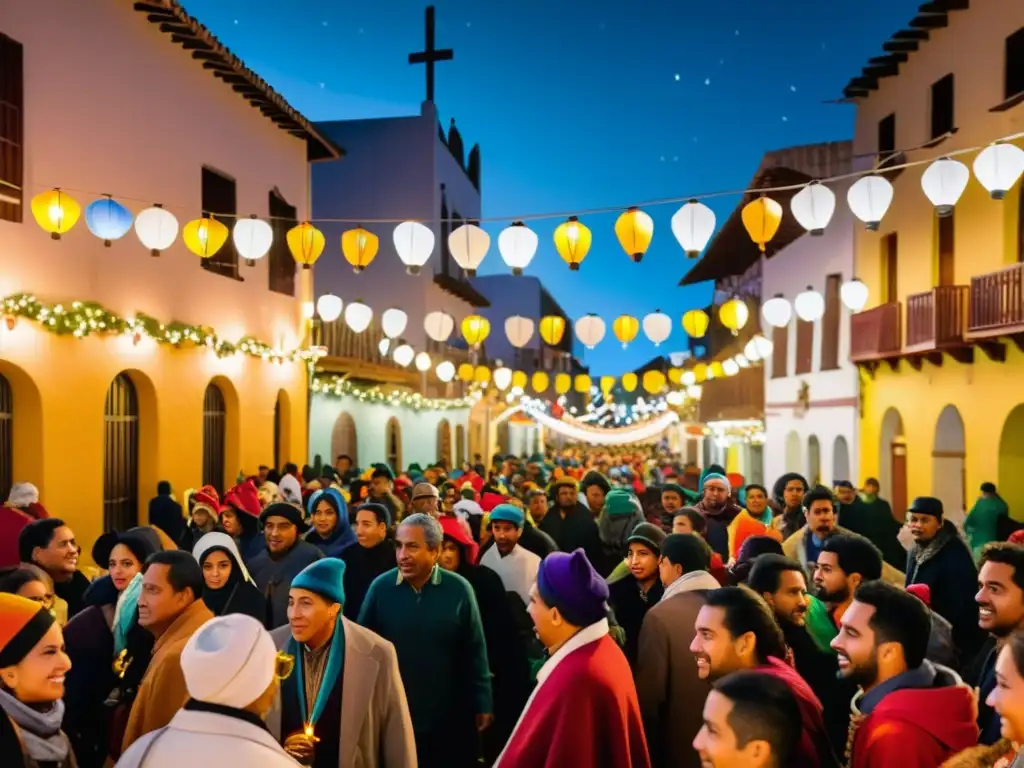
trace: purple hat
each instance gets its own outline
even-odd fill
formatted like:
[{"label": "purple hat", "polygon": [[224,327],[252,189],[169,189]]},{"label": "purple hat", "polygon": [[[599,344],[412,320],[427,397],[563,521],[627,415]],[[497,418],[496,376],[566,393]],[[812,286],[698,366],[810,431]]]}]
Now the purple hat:
[{"label": "purple hat", "polygon": [[568,623],[580,627],[588,626],[601,620],[607,616],[606,602],[609,596],[608,586],[593,568],[582,549],[577,548],[573,553],[553,552],[542,560],[538,571],[537,586],[539,595],[547,606],[558,609]]}]

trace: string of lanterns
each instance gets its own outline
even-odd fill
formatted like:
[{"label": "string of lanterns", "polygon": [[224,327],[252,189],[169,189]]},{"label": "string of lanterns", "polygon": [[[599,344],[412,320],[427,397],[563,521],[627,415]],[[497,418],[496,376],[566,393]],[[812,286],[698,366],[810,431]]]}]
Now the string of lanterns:
[{"label": "string of lanterns", "polygon": [[[794,315],[802,321],[811,323],[816,322],[823,317],[825,310],[825,298],[810,285],[804,290],[796,295],[792,304],[780,293],[765,301],[761,309],[762,317],[767,325],[777,328],[787,327]],[[867,287],[860,279],[854,278],[843,283],[840,289],[840,298],[844,306],[852,312],[859,312],[867,303],[869,292]]]},{"label": "string of lanterns", "polygon": [[311,392],[339,397],[348,396],[367,403],[408,408],[416,411],[433,410],[446,410],[470,408],[481,398],[482,392],[476,390],[464,398],[428,398],[418,393],[398,390],[386,391],[379,386],[362,386],[340,376],[318,373],[313,378],[311,384]]},{"label": "string of lanterns", "polygon": [[[969,182],[972,170],[952,156],[978,151],[973,163],[974,176],[995,200],[1002,200],[1024,172],[1024,150],[1009,142],[1023,137],[1018,133],[982,147],[964,149],[931,161],[921,161],[885,168],[885,172],[930,162],[921,178],[922,189],[940,217],[950,215]],[[821,235],[832,219],[837,198],[826,182],[857,178],[847,191],[847,206],[870,230],[876,230],[892,203],[894,186],[877,171],[852,173],[807,183],[790,199],[790,213],[811,236]],[[179,232],[179,220],[161,204],[150,206],[136,215],[108,194],[85,206],[86,227],[108,246],[134,229],[139,240],[155,257],[175,243]],[[238,252],[251,265],[268,254],[274,239],[273,228],[264,219],[217,213],[194,219],[180,228],[185,247],[205,260],[214,257],[230,236]],[[717,224],[714,212],[697,198],[715,196],[708,194],[689,200],[672,216],[671,231],[687,257],[695,258],[704,250],[713,235]],[[56,240],[73,228],[83,212],[79,203],[64,190],[56,188],[38,194],[30,201],[33,217]],[[743,191],[761,195],[743,207],[740,217],[749,235],[763,252],[777,232],[784,215],[783,206],[768,196],[770,192],[794,189],[790,186]],[[392,232],[395,249],[410,274],[417,274],[431,257],[437,241],[432,230],[421,221],[400,221]],[[476,223],[464,223],[448,234],[447,245],[451,256],[468,275],[475,276],[490,248],[491,236]],[[613,229],[622,249],[632,261],[639,264],[654,238],[654,221],[648,214],[634,206],[619,214]],[[498,252],[513,274],[521,274],[536,255],[540,238],[520,220],[515,221],[498,235]],[[588,254],[594,238],[591,230],[576,216],[570,216],[553,231],[555,252],[576,272]],[[302,222],[291,228],[284,237],[295,262],[307,270],[323,255],[327,238],[311,221]],[[379,254],[379,236],[361,225],[343,232],[340,239],[341,254],[357,273],[365,271]],[[231,232],[221,218],[235,218]]]}]

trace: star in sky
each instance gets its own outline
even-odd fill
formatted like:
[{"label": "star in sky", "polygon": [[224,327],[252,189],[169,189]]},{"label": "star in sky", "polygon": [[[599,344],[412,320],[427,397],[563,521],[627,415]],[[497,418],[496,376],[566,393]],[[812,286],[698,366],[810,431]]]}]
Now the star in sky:
[{"label": "star in sky", "polygon": [[708,86],[712,83],[711,82],[710,78],[706,78],[704,82],[705,85]]},{"label": "star in sky", "polygon": [[674,80],[678,82],[679,80],[680,82],[681,77],[679,73],[676,73],[674,76]]}]

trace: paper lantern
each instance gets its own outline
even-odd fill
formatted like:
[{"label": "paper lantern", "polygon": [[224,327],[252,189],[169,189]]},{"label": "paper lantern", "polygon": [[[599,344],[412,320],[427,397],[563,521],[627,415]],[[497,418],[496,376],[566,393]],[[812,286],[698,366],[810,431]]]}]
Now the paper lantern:
[{"label": "paper lantern", "polygon": [[541,318],[539,325],[539,332],[541,337],[548,345],[555,346],[559,344],[563,337],[565,329],[565,319],[557,315],[549,315]]},{"label": "paper lantern", "polygon": [[474,369],[473,381],[482,384],[486,384],[490,381],[491,375],[491,371],[486,366],[480,365]]},{"label": "paper lantern", "polygon": [[816,181],[805,186],[792,197],[790,204],[790,209],[799,224],[813,236],[821,236],[834,215],[836,203],[835,194],[826,186]]},{"label": "paper lantern", "polygon": [[50,233],[52,239],[58,240],[75,225],[81,214],[81,206],[74,198],[59,189],[54,189],[37,194],[32,198],[30,206],[33,216],[40,227],[45,231]]},{"label": "paper lantern", "polygon": [[560,256],[569,266],[570,270],[577,271],[586,256],[591,246],[592,236],[590,229],[580,222],[574,215],[556,227],[553,237],[556,250]]},{"label": "paper lantern", "polygon": [[455,329],[455,321],[452,316],[442,311],[432,311],[425,316],[424,321],[424,328],[427,335],[433,340],[440,343],[446,343]]},{"label": "paper lantern", "polygon": [[175,216],[158,204],[139,212],[134,223],[134,229],[141,243],[150,251],[151,255],[155,257],[172,245],[177,237],[179,225]]},{"label": "paper lantern", "polygon": [[710,319],[707,313],[701,309],[694,309],[686,312],[683,316],[682,321],[682,325],[689,337],[696,339],[703,338],[707,333],[710,323]]},{"label": "paper lantern", "polygon": [[723,326],[730,330],[733,335],[737,335],[739,330],[745,326],[749,318],[749,312],[748,308],[744,302],[737,298],[731,298],[720,306],[719,311],[719,320]]},{"label": "paper lantern", "polygon": [[499,234],[498,241],[499,252],[507,266],[511,268],[513,275],[522,275],[523,271],[535,256],[539,243],[538,235],[519,220],[506,228]]},{"label": "paper lantern", "polygon": [[[415,356],[415,352],[411,346],[403,343],[396,347],[392,356],[395,363],[404,368],[408,366],[413,360]],[[428,368],[429,366],[429,357],[428,359]]]},{"label": "paper lantern", "polygon": [[695,381],[699,383],[707,379],[709,367],[706,363],[699,363],[694,366],[693,372]]},{"label": "paper lantern", "polygon": [[766,251],[766,245],[777,233],[783,217],[783,209],[777,201],[765,196],[761,196],[743,207],[741,214],[743,224],[751,238],[759,247],[762,253]]},{"label": "paper lantern", "polygon": [[540,371],[535,371],[531,377],[531,386],[536,393],[542,393],[546,391],[550,383],[547,373]]},{"label": "paper lantern", "polygon": [[642,383],[643,389],[650,394],[658,394],[666,387],[666,379],[665,374],[660,371],[654,370],[650,370],[643,373]]},{"label": "paper lantern", "polygon": [[782,294],[776,294],[775,296],[764,303],[761,310],[762,316],[765,321],[769,326],[781,328],[788,325],[792,317],[792,307],[789,301],[784,298]]},{"label": "paper lantern", "polygon": [[869,292],[867,287],[860,279],[855,278],[842,284],[840,291],[840,296],[843,303],[851,312],[858,312],[863,309],[867,302],[869,296]]},{"label": "paper lantern", "polygon": [[490,236],[481,228],[474,224],[464,224],[450,233],[449,238],[449,250],[458,265],[471,277],[476,275],[476,271],[486,255],[490,245]]},{"label": "paper lantern", "polygon": [[273,244],[273,230],[269,223],[253,216],[237,220],[233,229],[232,238],[238,254],[245,259],[248,266],[254,266],[256,261],[266,256]]},{"label": "paper lantern", "polygon": [[182,239],[187,248],[202,259],[209,259],[219,251],[227,241],[230,234],[226,225],[211,216],[206,216],[187,222],[182,229]]},{"label": "paper lantern", "polygon": [[606,399],[616,384],[616,377],[612,376],[602,376],[599,381],[600,391]]},{"label": "paper lantern", "polygon": [[626,253],[635,263],[639,263],[648,249],[653,237],[654,222],[650,216],[636,207],[631,207],[619,216],[615,224],[614,229],[617,239]]},{"label": "paper lantern", "polygon": [[722,362],[719,361],[715,361],[709,364],[707,374],[707,378],[710,379],[723,378],[725,374]]},{"label": "paper lantern", "polygon": [[512,385],[514,389],[524,390],[528,384],[529,378],[527,374],[524,371],[518,370],[513,373],[512,381]]},{"label": "paper lantern", "polygon": [[496,388],[500,391],[505,391],[511,385],[512,379],[512,371],[506,367],[500,367],[493,371],[493,382]]},{"label": "paper lantern", "polygon": [[378,349],[381,356],[387,356],[390,349],[391,344],[391,340],[388,338],[382,338],[378,343]]},{"label": "paper lantern", "polygon": [[849,189],[847,195],[847,201],[852,213],[866,225],[866,229],[870,231],[877,231],[881,221],[892,203],[894,192],[892,184],[882,176],[872,175],[863,177],[854,183]]},{"label": "paper lantern", "polygon": [[575,335],[582,344],[589,349],[593,349],[604,338],[606,331],[606,324],[599,316],[592,314],[588,314],[575,321],[574,328]]},{"label": "paper lantern", "polygon": [[528,344],[532,338],[534,331],[534,321],[524,316],[515,315],[505,319],[505,331],[507,339],[512,346],[518,348],[522,348]]},{"label": "paper lantern", "polygon": [[658,346],[670,337],[672,325],[672,319],[667,315],[656,309],[655,312],[647,314],[643,319],[642,325],[644,333],[651,342]]},{"label": "paper lantern", "polygon": [[466,317],[461,324],[461,329],[463,337],[469,346],[476,347],[483,343],[488,336],[490,331],[490,325],[488,320],[482,316],[474,314]]},{"label": "paper lantern", "polygon": [[613,324],[613,332],[616,337],[622,344],[623,348],[627,347],[629,343],[635,339],[639,332],[640,324],[636,317],[624,314],[616,318]]},{"label": "paper lantern", "polygon": [[326,239],[322,231],[307,221],[298,224],[290,229],[286,234],[286,243],[295,262],[304,270],[309,270],[322,254],[326,245]]},{"label": "paper lantern", "polygon": [[936,214],[940,217],[945,217],[952,214],[955,206],[966,188],[970,175],[967,166],[960,162],[949,158],[940,158],[929,165],[922,175],[921,182],[922,188],[925,194],[935,207]]},{"label": "paper lantern", "polygon": [[679,385],[681,382],[683,372],[681,368],[673,367],[668,370],[668,381],[675,385]]},{"label": "paper lantern", "polygon": [[736,355],[735,355],[733,359],[739,368],[743,369],[751,367],[751,361],[744,355],[741,353]]},{"label": "paper lantern", "polygon": [[377,235],[361,227],[342,232],[341,241],[341,248],[344,258],[352,266],[355,273],[362,273],[376,257],[379,247],[379,239]]},{"label": "paper lantern", "polygon": [[584,374],[579,374],[574,378],[573,385],[574,391],[580,394],[585,394],[589,392],[592,386],[591,376]]},{"label": "paper lantern", "polygon": [[393,242],[399,258],[406,267],[406,272],[411,275],[418,274],[431,255],[435,244],[435,236],[433,231],[424,224],[414,221],[406,221],[397,225],[393,232]]},{"label": "paper lantern", "polygon": [[373,316],[372,309],[360,300],[350,303],[345,307],[344,314],[346,323],[352,331],[358,334],[364,332],[369,326]]},{"label": "paper lantern", "polygon": [[773,348],[772,342],[762,335],[756,335],[747,342],[744,348],[744,356],[750,361],[755,361],[764,360],[771,356]]},{"label": "paper lantern", "polygon": [[633,372],[626,372],[621,378],[621,386],[627,393],[631,393],[636,390],[639,382],[637,374]]},{"label": "paper lantern", "polygon": [[695,200],[691,200],[679,209],[673,216],[671,220],[671,227],[675,237],[689,258],[697,258],[707,245],[715,231],[716,221],[714,212],[707,206]]},{"label": "paper lantern", "polygon": [[677,407],[682,405],[684,402],[684,396],[682,392],[673,390],[666,394],[666,402],[671,406]]},{"label": "paper lantern", "polygon": [[691,398],[697,400],[701,399],[702,392],[702,388],[700,384],[695,384],[687,387],[687,395]]},{"label": "paper lantern", "polygon": [[1008,191],[1013,187],[1024,172],[1024,150],[1013,144],[1002,142],[997,142],[983,149],[977,156],[973,164],[974,173],[979,182],[990,194],[993,199],[998,200],[1004,199]]},{"label": "paper lantern", "polygon": [[691,386],[696,383],[696,376],[693,370],[688,370],[683,373],[680,380],[680,384],[687,387]]},{"label": "paper lantern", "polygon": [[469,363],[461,363],[457,372],[459,379],[465,382],[469,382],[473,381],[475,373],[475,367]]},{"label": "paper lantern", "polygon": [[561,395],[566,394],[571,389],[572,383],[572,377],[567,373],[559,373],[555,376],[554,385],[556,394]]},{"label": "paper lantern", "polygon": [[722,364],[724,375],[728,377],[736,375],[739,373],[740,367],[738,363],[733,359],[726,359]]},{"label": "paper lantern", "polygon": [[825,302],[822,294],[814,290],[811,286],[807,286],[806,290],[797,295],[794,301],[794,308],[798,317],[806,322],[815,322],[823,316],[825,307]]},{"label": "paper lantern", "polygon": [[430,369],[432,365],[432,362],[430,356],[427,352],[421,352],[415,355],[415,366],[417,370],[424,373]]},{"label": "paper lantern", "polygon": [[126,207],[107,195],[91,202],[85,209],[85,218],[87,227],[92,234],[103,241],[104,246],[110,247],[112,241],[122,238],[131,228],[133,220],[133,215]]},{"label": "paper lantern", "polygon": [[454,377],[456,372],[454,364],[449,361],[442,361],[436,366],[435,373],[437,377],[441,382],[446,383],[450,382]]},{"label": "paper lantern", "polygon": [[343,302],[341,298],[332,294],[324,294],[317,299],[316,310],[322,321],[330,323],[335,321],[340,317],[343,307]]},{"label": "paper lantern", "polygon": [[408,317],[403,310],[395,308],[389,308],[382,313],[381,318],[381,328],[384,334],[389,338],[394,339],[402,335],[406,329]]}]

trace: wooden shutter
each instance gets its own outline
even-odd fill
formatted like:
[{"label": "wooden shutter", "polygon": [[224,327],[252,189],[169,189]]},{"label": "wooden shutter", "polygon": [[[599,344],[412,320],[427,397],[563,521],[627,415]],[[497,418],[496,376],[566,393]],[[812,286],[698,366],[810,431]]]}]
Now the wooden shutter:
[{"label": "wooden shutter", "polygon": [[800,374],[811,373],[813,364],[813,347],[814,323],[804,321],[797,318],[797,328],[796,333],[797,337],[796,350],[795,373]]},{"label": "wooden shutter", "polygon": [[[202,172],[202,200],[203,216],[213,214],[215,218],[223,223],[229,230],[233,230],[237,219],[237,201],[235,180],[204,166]],[[203,267],[207,270],[231,277],[238,278],[238,254],[231,236],[223,246],[212,258],[202,260]]]},{"label": "wooden shutter", "polygon": [[22,221],[24,197],[23,186],[24,153],[23,140],[23,48],[21,44],[0,33],[0,219],[17,223]]},{"label": "wooden shutter", "polygon": [[297,210],[275,191],[270,191],[269,196],[269,205],[270,223],[274,232],[274,239],[269,254],[269,290],[294,297],[296,264],[287,245],[287,232],[297,225]]},{"label": "wooden shutter", "polygon": [[834,370],[839,368],[840,322],[842,314],[842,308],[840,292],[841,275],[834,274],[827,277],[824,297],[825,301],[825,310],[822,320],[821,349],[821,357],[820,370]]},{"label": "wooden shutter", "polygon": [[773,346],[772,355],[772,378],[786,378],[788,375],[788,351],[789,325],[785,327],[779,328],[773,328],[772,339]]}]

